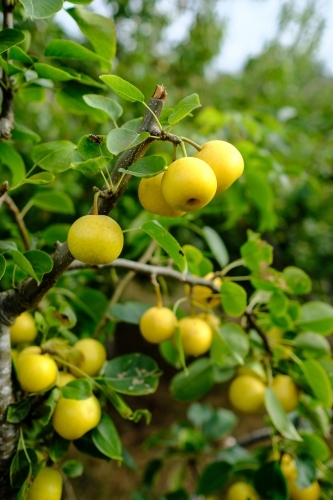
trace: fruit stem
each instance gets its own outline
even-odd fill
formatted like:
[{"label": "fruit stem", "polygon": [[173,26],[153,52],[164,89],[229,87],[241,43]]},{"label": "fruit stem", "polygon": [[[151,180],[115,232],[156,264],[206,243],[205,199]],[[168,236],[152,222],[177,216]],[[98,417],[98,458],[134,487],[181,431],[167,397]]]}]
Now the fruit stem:
[{"label": "fruit stem", "polygon": [[202,147],[190,139],[186,137],[183,137],[182,135],[181,140],[185,142],[186,142],[191,145],[199,151],[203,150],[202,149]]},{"label": "fruit stem", "polygon": [[162,296],[159,283],[158,282],[155,274],[154,274],[152,275],[151,276],[151,281],[155,289],[156,296],[157,302],[157,306],[158,308],[162,308],[163,307],[163,303]]},{"label": "fruit stem", "polygon": [[177,160],[177,152],[178,144],[173,144],[173,157],[172,162],[173,162]]},{"label": "fruit stem", "polygon": [[183,143],[183,139],[180,144],[181,146],[184,157],[187,157],[187,153],[184,142]]},{"label": "fruit stem", "polygon": [[100,190],[99,190],[95,192],[93,206],[93,215],[98,215],[98,199],[101,193],[100,194]]}]

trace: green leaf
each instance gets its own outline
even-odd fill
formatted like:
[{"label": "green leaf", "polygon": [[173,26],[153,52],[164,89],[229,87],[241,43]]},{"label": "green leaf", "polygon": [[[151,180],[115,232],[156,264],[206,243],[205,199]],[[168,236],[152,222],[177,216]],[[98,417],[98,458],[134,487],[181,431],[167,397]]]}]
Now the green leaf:
[{"label": "green leaf", "polygon": [[10,250],[17,250],[17,246],[15,242],[7,241],[0,241],[0,252],[6,252]]},{"label": "green leaf", "polygon": [[300,327],[303,330],[307,330],[327,336],[333,331],[333,307],[326,303],[318,301],[306,302],[302,307],[301,313],[301,317],[296,321],[296,325]]},{"label": "green leaf", "polygon": [[79,439],[73,441],[74,446],[82,453],[84,453],[95,458],[96,458],[108,461],[111,460],[107,456],[98,449],[94,443],[92,437],[92,431],[88,432],[84,436]]},{"label": "green leaf", "polygon": [[198,481],[197,492],[198,495],[207,495],[213,493],[222,489],[226,485],[231,469],[232,468],[230,464],[224,461],[215,461],[204,468],[204,469],[200,476]]},{"label": "green leaf", "polygon": [[255,473],[254,480],[254,485],[256,490],[262,498],[266,498],[272,500],[287,500],[289,499],[287,483],[285,478],[277,461],[272,461],[265,464]]},{"label": "green leaf", "polygon": [[16,403],[13,403],[9,405],[7,412],[6,420],[11,423],[16,424],[20,422],[26,418],[31,408],[31,399],[26,398]]},{"label": "green leaf", "polygon": [[119,117],[123,114],[123,109],[117,102],[112,99],[100,95],[94,94],[88,94],[83,96],[83,99],[87,105],[94,108],[99,109],[107,113],[112,120],[117,121]]},{"label": "green leaf", "polygon": [[[105,123],[107,119],[106,113],[98,109],[95,109],[87,105],[82,97],[86,94],[86,89],[82,85],[83,74],[81,78],[80,84],[74,80],[70,83],[65,83],[61,91],[56,93],[56,99],[58,103],[63,109],[66,113],[70,113],[81,116],[90,116],[91,118],[99,123]],[[90,82],[89,85],[93,85]]]},{"label": "green leaf", "polygon": [[10,170],[12,174],[12,182],[13,186],[19,183],[24,177],[26,173],[25,165],[23,160],[21,156],[9,143],[5,141],[0,141],[0,158],[1,162],[7,166]]},{"label": "green leaf", "polygon": [[92,390],[91,383],[87,379],[83,378],[79,378],[68,383],[62,387],[62,396],[67,399],[82,400],[88,399],[93,395]]},{"label": "green leaf", "polygon": [[246,292],[243,287],[233,282],[227,282],[222,282],[221,293],[221,300],[223,308],[226,314],[232,317],[239,317],[245,312],[247,304],[247,297]]},{"label": "green leaf", "polygon": [[330,381],[327,373],[321,364],[317,361],[313,359],[308,359],[301,364],[301,368],[308,383],[312,391],[316,398],[320,401],[329,409],[332,405],[332,393]]},{"label": "green leaf", "polygon": [[221,267],[222,268],[226,266],[229,262],[229,255],[225,245],[219,234],[212,228],[208,226],[203,226],[203,233],[207,243],[214,257]]},{"label": "green leaf", "polygon": [[195,109],[202,106],[201,105],[198,94],[193,94],[186,97],[177,104],[174,109],[172,114],[170,114],[168,118],[168,122],[170,125],[174,125],[191,113]]},{"label": "green leaf", "polygon": [[146,140],[150,136],[149,132],[142,132],[139,134],[132,130],[124,128],[118,128],[110,131],[107,137],[107,146],[109,151],[115,155],[117,155],[121,152],[132,148],[140,144]]},{"label": "green leaf", "polygon": [[0,254],[0,279],[2,278],[5,272],[6,268],[6,261],[2,254]]},{"label": "green leaf", "polygon": [[134,163],[127,169],[120,168],[119,171],[141,178],[147,178],[152,177],[160,173],[165,171],[166,161],[164,157],[158,156],[148,156],[141,159]]},{"label": "green leaf", "polygon": [[297,476],[296,483],[298,487],[302,490],[311,486],[311,484],[315,481],[316,477],[316,466],[315,462],[312,457],[311,457],[306,454],[300,455],[295,456],[295,461],[297,472]]},{"label": "green leaf", "polygon": [[35,18],[46,18],[51,16],[62,9],[63,4],[63,0],[20,0],[24,7],[27,15],[34,19]]},{"label": "green leaf", "polygon": [[70,224],[65,224],[59,223],[61,224],[54,224],[47,227],[43,232],[42,237],[47,245],[52,246],[54,246],[55,241],[65,242],[67,239],[68,232],[70,228]]},{"label": "green leaf", "polygon": [[88,39],[92,45],[96,53],[108,61],[114,58],[116,53],[116,32],[114,23],[112,20],[83,8],[69,8],[67,11],[77,23],[81,31]]},{"label": "green leaf", "polygon": [[[212,348],[212,357],[217,364],[221,366],[225,363],[225,356],[231,356],[235,360],[237,364],[244,364],[244,359],[248,353],[250,346],[249,338],[239,324],[234,323],[227,323],[217,329],[218,336],[215,337],[214,342],[214,348]],[[218,349],[216,345],[220,338],[221,344]]]},{"label": "green leaf", "polygon": [[142,224],[142,229],[151,237],[157,241],[157,242],[165,251],[174,262],[175,264],[184,275],[187,271],[187,263],[186,258],[179,244],[173,236],[161,225],[156,221],[150,221]]},{"label": "green leaf", "polygon": [[105,383],[115,391],[123,394],[134,395],[141,395],[150,394],[156,391],[161,373],[156,362],[151,358],[143,354],[134,353],[115,358],[105,364],[102,374]]},{"label": "green leaf", "polygon": [[274,291],[271,295],[270,299],[269,300],[268,306],[272,315],[275,316],[280,316],[285,314],[287,310],[289,302],[288,299],[284,293],[280,291]]},{"label": "green leaf", "polygon": [[22,42],[25,38],[25,36],[23,32],[19,30],[15,29],[7,28],[8,29],[3,29],[0,33],[0,54],[4,52],[14,46]]},{"label": "green leaf", "polygon": [[296,347],[306,351],[309,357],[314,357],[319,358],[327,356],[328,357],[331,353],[331,349],[330,344],[326,338],[318,334],[310,332],[306,332],[300,334],[296,336],[294,340],[294,344]]},{"label": "green leaf", "polygon": [[122,448],[120,439],[118,433],[114,424],[110,417],[105,413],[103,411],[100,422],[97,427],[94,428],[92,432],[92,439],[94,443],[98,450],[108,457],[115,460],[122,461]]},{"label": "green leaf", "polygon": [[29,103],[33,102],[40,103],[44,102],[46,98],[46,91],[44,87],[36,83],[32,83],[23,87],[19,87],[17,95],[23,103]]},{"label": "green leaf", "polygon": [[140,90],[130,83],[119,77],[115,75],[103,75],[99,78],[104,82],[118,95],[124,99],[131,102],[135,102],[137,101],[144,102],[145,99],[143,94]]},{"label": "green leaf", "polygon": [[53,261],[51,257],[46,253],[42,251],[38,250],[31,250],[24,253],[25,258],[30,262],[39,281],[41,281],[44,275],[44,274],[48,273],[52,270],[53,266]]},{"label": "green leaf", "polygon": [[66,171],[70,166],[70,165],[73,160],[73,152],[76,147],[76,145],[69,141],[63,140],[65,141],[56,141],[45,143],[35,146],[32,150],[31,156],[33,161],[44,170],[54,173],[58,173]]},{"label": "green leaf", "polygon": [[193,362],[188,368],[187,372],[182,372],[175,375],[171,381],[170,389],[173,397],[182,401],[191,401],[200,398],[210,390],[214,384],[214,375],[213,364],[209,358],[202,358]]},{"label": "green leaf", "polygon": [[45,426],[50,422],[51,418],[56,407],[57,403],[61,396],[61,392],[56,386],[49,394],[48,398],[43,403],[40,408],[40,409],[42,413],[42,417],[38,419],[40,423]]},{"label": "green leaf", "polygon": [[97,136],[90,134],[82,137],[79,142],[77,146],[77,150],[80,155],[86,160],[101,157],[106,157],[113,158],[106,146],[106,135],[100,135]]},{"label": "green leaf", "polygon": [[9,59],[17,60],[28,64],[33,64],[33,60],[22,48],[18,46],[13,46],[9,51]]},{"label": "green leaf", "polygon": [[73,41],[69,40],[54,39],[48,44],[45,50],[45,56],[53,58],[66,58],[80,60],[84,60],[102,62],[108,62],[105,58],[93,52],[81,45]]},{"label": "green leaf", "polygon": [[32,175],[31,177],[27,178],[26,178],[22,181],[26,184],[45,185],[50,183],[54,181],[55,177],[53,173],[47,172],[40,172],[40,173]]},{"label": "green leaf", "polygon": [[241,248],[241,255],[245,262],[246,267],[252,271],[260,271],[261,263],[264,262],[270,265],[273,260],[273,247],[266,242],[260,239],[259,235],[250,231],[248,233],[248,240]]},{"label": "green leaf", "polygon": [[325,461],[329,459],[330,455],[330,449],[324,440],[319,436],[314,433],[300,432],[300,435],[304,442],[298,446],[298,450],[300,450],[309,455],[315,460]]},{"label": "green leaf", "polygon": [[309,293],[311,290],[312,286],[310,277],[306,274],[303,270],[293,266],[285,268],[282,273],[285,280],[287,284],[290,289],[292,294],[301,295]]},{"label": "green leaf", "polygon": [[43,210],[56,213],[69,214],[73,214],[75,211],[73,202],[71,198],[66,194],[56,190],[41,191],[34,195],[31,199],[36,207]]},{"label": "green leaf", "polygon": [[273,390],[268,387],[265,392],[265,401],[266,409],[271,419],[273,424],[276,428],[282,435],[284,437],[293,441],[302,441],[302,439],[298,433],[296,429],[287,415],[284,410],[280,402],[277,398]]},{"label": "green leaf", "polygon": [[82,463],[76,460],[72,459],[71,460],[67,460],[63,463],[61,467],[63,472],[67,477],[72,478],[80,477],[83,473],[84,471],[84,467]]},{"label": "green leaf", "polygon": [[50,457],[53,462],[59,462],[64,456],[66,454],[68,450],[70,445],[70,441],[62,437],[55,432],[54,431],[52,438],[50,446]]},{"label": "green leaf", "polygon": [[134,301],[128,301],[122,304],[120,303],[113,304],[109,309],[109,313],[112,317],[130,324],[134,324],[138,325],[140,321],[142,315],[145,311],[151,307],[151,306],[147,304]]},{"label": "green leaf", "polygon": [[112,158],[104,156],[99,156],[101,157],[91,159],[81,162],[76,162],[71,164],[71,169],[79,171],[83,174],[88,177],[90,177],[100,172],[107,167],[110,162]]},{"label": "green leaf", "polygon": [[10,470],[10,481],[13,488],[20,488],[24,483],[28,479],[32,472],[32,466],[37,465],[37,456],[34,450],[30,448],[26,448],[26,450],[19,450],[14,457],[11,463]]},{"label": "green leaf", "polygon": [[13,259],[14,263],[24,272],[36,280],[39,285],[40,281],[37,276],[32,266],[29,261],[20,251],[16,250],[12,250],[8,251]]},{"label": "green leaf", "polygon": [[202,432],[208,440],[215,440],[219,439],[224,435],[230,432],[238,423],[238,419],[235,414],[231,411],[226,409],[221,408],[214,411],[210,418],[206,420],[203,424],[202,428]]},{"label": "green leaf", "polygon": [[41,137],[32,130],[25,126],[25,125],[15,122],[14,123],[14,128],[12,131],[12,137],[14,140],[21,141],[28,141],[34,144],[35,144],[41,141]]},{"label": "green leaf", "polygon": [[40,78],[48,79],[56,81],[66,81],[70,80],[77,79],[76,77],[65,71],[56,67],[43,63],[35,63],[34,68]]}]

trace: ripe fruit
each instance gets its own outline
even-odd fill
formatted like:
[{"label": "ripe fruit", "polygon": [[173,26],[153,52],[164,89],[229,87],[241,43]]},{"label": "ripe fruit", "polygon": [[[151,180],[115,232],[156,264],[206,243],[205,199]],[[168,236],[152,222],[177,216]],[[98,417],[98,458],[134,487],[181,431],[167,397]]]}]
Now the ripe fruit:
[{"label": "ripe fruit", "polygon": [[228,490],[226,496],[226,500],[260,500],[259,497],[254,489],[250,484],[241,481],[234,483]]},{"label": "ripe fruit", "polygon": [[27,500],[60,500],[62,495],[62,485],[63,483],[61,475],[57,470],[47,467],[43,467],[39,472],[31,486],[29,491]]},{"label": "ripe fruit", "polygon": [[241,154],[234,146],[227,142],[218,140],[214,140],[208,142],[203,145],[201,150],[194,154],[194,157],[198,158],[206,162],[211,167],[215,174],[217,181],[217,187],[216,194],[223,192],[236,180],[242,175],[244,168],[244,162]]},{"label": "ripe fruit", "polygon": [[57,385],[58,387],[62,387],[66,385],[68,383],[76,379],[76,377],[70,373],[66,372],[59,372],[59,376],[57,381]]},{"label": "ripe fruit", "polygon": [[[203,305],[207,305],[213,308],[220,304],[220,297],[216,296],[216,294],[209,287],[202,285],[194,285],[192,292],[192,297],[193,301],[199,303]],[[222,279],[218,277],[213,280],[213,282],[217,287],[221,287],[222,283]],[[205,276],[205,279],[210,280],[213,278],[214,274],[213,271]],[[186,285],[186,290],[189,294],[190,289],[189,285]]]},{"label": "ripe fruit", "polygon": [[213,337],[212,330],[208,323],[201,319],[196,317],[188,317],[182,318],[179,322],[180,334],[184,352],[186,354],[194,356],[198,356],[208,351],[212,343]]},{"label": "ripe fruit", "polygon": [[[104,346],[98,341],[94,339],[90,338],[86,338],[78,341],[74,346],[77,351],[79,351],[80,355],[79,359],[75,363],[78,368],[90,376],[94,376],[98,374],[106,360],[106,351]],[[77,377],[84,376],[73,368],[71,370],[73,374]]]},{"label": "ripe fruit", "polygon": [[101,408],[99,402],[95,396],[82,400],[67,399],[63,397],[60,398],[56,406],[52,419],[53,426],[57,433],[62,437],[69,440],[74,440],[80,438],[87,432],[97,426],[101,417]]},{"label": "ripe fruit", "polygon": [[42,350],[41,347],[33,345],[34,346],[28,346],[18,353],[19,358],[28,354],[42,354]]},{"label": "ripe fruit", "polygon": [[173,209],[186,212],[198,210],[208,204],[214,196],[216,192],[216,188],[217,184],[215,174],[208,164],[197,158],[189,157],[185,157],[177,160],[170,164],[167,171],[164,173],[161,184],[162,193],[165,200]]},{"label": "ripe fruit", "polygon": [[230,385],[229,390],[229,400],[235,408],[245,413],[254,414],[263,410],[264,406],[264,398],[266,386],[259,378],[251,375],[242,375],[235,378]]},{"label": "ripe fruit", "polygon": [[289,491],[290,497],[291,500],[319,500],[321,492],[320,486],[318,482],[314,481],[309,487],[302,490],[300,489],[294,481],[289,481],[288,483],[289,487]]},{"label": "ripe fruit", "polygon": [[76,220],[71,227],[68,234],[68,247],[73,256],[80,261],[92,265],[97,265],[106,264],[116,259],[122,251],[124,240],[122,230],[116,221],[109,217],[104,215],[86,215]]},{"label": "ripe fruit", "polygon": [[298,474],[296,464],[292,457],[292,456],[287,453],[283,455],[280,464],[281,470],[287,480],[294,480],[297,478]]},{"label": "ripe fruit", "polygon": [[10,329],[10,336],[12,344],[16,344],[26,342],[32,342],[36,338],[37,334],[37,330],[35,324],[34,318],[28,312],[24,312],[17,317],[14,323]]},{"label": "ripe fruit", "polygon": [[299,394],[298,390],[296,386],[290,377],[286,375],[277,375],[273,380],[272,384],[272,388],[285,411],[288,412],[294,411],[297,408],[299,400]]},{"label": "ripe fruit", "polygon": [[140,320],[139,326],[141,334],[148,342],[155,343],[160,343],[172,337],[176,325],[177,319],[174,313],[169,309],[165,307],[160,307],[156,306],[149,309],[143,314]]},{"label": "ripe fruit", "polygon": [[58,372],[57,366],[54,360],[48,355],[25,353],[27,354],[19,354],[17,362],[17,369],[18,379],[23,390],[29,392],[42,392],[52,387],[56,383]]},{"label": "ripe fruit", "polygon": [[162,178],[164,174],[161,173],[155,176],[141,180],[139,185],[138,192],[139,199],[142,206],[148,211],[155,214],[168,217],[178,217],[182,216],[186,212],[175,210],[168,205],[164,198],[162,194],[161,184]]}]

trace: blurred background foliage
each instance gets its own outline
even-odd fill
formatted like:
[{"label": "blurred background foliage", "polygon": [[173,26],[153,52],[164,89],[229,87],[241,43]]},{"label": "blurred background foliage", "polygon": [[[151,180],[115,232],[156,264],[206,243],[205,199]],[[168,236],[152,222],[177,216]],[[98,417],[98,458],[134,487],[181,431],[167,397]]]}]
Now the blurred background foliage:
[{"label": "blurred background foliage", "polygon": [[[257,57],[248,60],[242,71],[235,75],[218,73],[214,65],[214,59],[220,51],[226,32],[225,23],[217,13],[217,0],[174,0],[172,10],[167,2],[155,2],[150,0],[104,1],[103,8],[115,21],[117,32],[117,55],[112,71],[139,87],[149,97],[157,83],[164,83],[170,95],[165,106],[172,107],[182,98],[194,92],[199,94],[203,107],[174,130],[199,143],[212,139],[222,139],[232,142],[241,150],[245,160],[245,174],[238,182],[199,213],[188,214],[171,229],[181,244],[190,242],[210,254],[200,235],[200,230],[205,224],[215,228],[223,239],[232,259],[239,258],[239,249],[246,239],[246,230],[260,231],[275,248],[275,267],[281,269],[287,265],[301,266],[314,281],[313,294],[320,299],[330,301],[333,266],[330,256],[333,249],[332,163],[333,159],[332,100],[333,81],[317,58],[317,50],[324,24],[316,10],[315,2],[308,2],[305,8],[299,9],[293,1],[282,4],[277,35]],[[16,121],[30,128],[41,137],[42,142],[63,139],[77,143],[83,134],[106,134],[112,125],[76,96],[88,93],[105,93],[103,86],[95,80],[106,70],[93,63],[71,61],[71,68],[88,73],[96,82],[91,85],[71,82],[56,83],[54,89],[50,89],[50,81],[39,80],[20,89],[15,98]],[[32,21],[17,10],[17,28],[32,32],[29,53],[42,57],[46,43],[54,38],[70,38],[70,34],[53,19]],[[75,201],[76,216],[85,214],[92,201],[91,186],[102,181],[96,178],[88,179],[71,170],[58,176],[52,187],[65,192]],[[112,214],[123,228],[136,227],[151,215],[142,211],[137,198],[137,179],[133,179],[125,195]],[[26,222],[31,233],[39,233],[55,223],[72,223],[73,215],[53,214],[33,208],[26,214]],[[147,243],[147,236],[134,232],[127,238],[126,257],[137,258]],[[191,14],[192,24],[184,39],[169,36],[174,20],[185,14]],[[123,101],[125,121],[141,115],[143,108]],[[28,202],[35,188],[19,189],[14,197],[21,208]],[[5,223],[5,237],[18,236],[9,214],[1,213]],[[150,152],[163,154],[171,161],[172,149],[170,145],[154,144]],[[27,164],[32,163],[28,155],[34,139],[30,142],[16,142]],[[4,164],[0,180],[11,175]],[[289,34],[289,44],[283,43],[285,33]],[[79,41],[89,47],[87,39]],[[43,239],[45,249],[51,250]]]}]

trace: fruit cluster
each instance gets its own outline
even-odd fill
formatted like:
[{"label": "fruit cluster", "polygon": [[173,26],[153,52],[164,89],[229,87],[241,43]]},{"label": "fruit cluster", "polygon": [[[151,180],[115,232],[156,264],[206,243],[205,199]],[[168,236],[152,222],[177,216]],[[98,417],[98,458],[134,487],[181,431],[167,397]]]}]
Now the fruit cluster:
[{"label": "fruit cluster", "polygon": [[214,196],[226,190],[243,173],[244,165],[243,159],[239,151],[233,145],[224,141],[214,140],[206,143],[191,157],[183,157],[172,162],[165,172],[149,178],[142,179],[139,185],[138,195],[141,205],[148,211],[158,215],[170,217],[179,217],[188,212],[199,210],[210,202]]},{"label": "fruit cluster", "polygon": [[[96,340],[91,338],[85,338],[76,342],[73,347],[64,342],[52,340],[42,345],[26,345],[35,341],[38,332],[33,318],[28,312],[24,312],[17,318],[10,331],[13,364],[21,390],[30,394],[41,395],[55,386],[61,388],[80,377],[90,378],[96,376],[100,371],[106,360],[106,352],[104,346]],[[52,418],[52,424],[55,431],[63,438],[69,440],[75,440],[80,438],[99,424],[101,416],[101,407],[97,398],[93,395],[85,399],[71,399],[61,395],[56,404]],[[58,470],[44,466],[45,458],[43,457],[43,464],[34,481],[30,487],[27,500],[60,500],[62,493],[62,477]],[[64,366],[70,370],[64,371]]]}]

